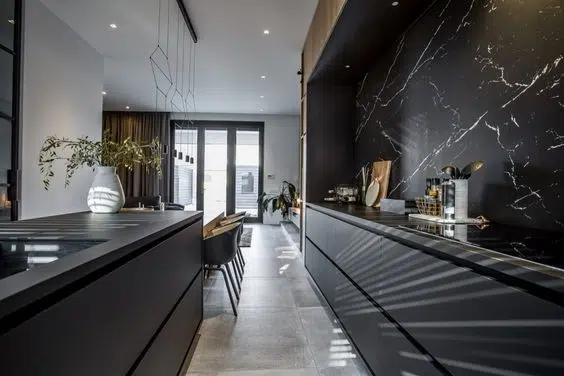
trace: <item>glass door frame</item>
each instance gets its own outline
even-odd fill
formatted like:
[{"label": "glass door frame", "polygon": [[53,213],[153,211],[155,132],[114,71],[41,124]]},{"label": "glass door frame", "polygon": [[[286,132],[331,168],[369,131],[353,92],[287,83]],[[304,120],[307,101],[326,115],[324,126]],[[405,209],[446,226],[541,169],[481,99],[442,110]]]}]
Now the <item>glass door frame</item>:
[{"label": "glass door frame", "polygon": [[[237,131],[259,131],[259,168],[258,189],[257,196],[261,194],[264,190],[264,122],[238,121],[182,120],[170,120],[171,132],[171,146],[169,154],[171,170],[170,177],[171,183],[170,197],[174,198],[174,158],[173,153],[175,142],[175,130],[181,128],[186,128],[197,129],[197,181],[196,204],[197,210],[203,210],[204,192],[205,130],[227,130],[227,162],[226,207],[226,215],[233,214],[235,210],[236,198],[236,155]],[[258,216],[247,218],[245,222],[262,223],[263,219],[263,213],[261,208],[257,202]]]},{"label": "glass door frame", "polygon": [[21,173],[20,168],[21,162],[20,145],[21,99],[23,80],[23,52],[24,12],[24,0],[13,0],[14,8],[14,32],[13,49],[0,44],[0,50],[13,56],[12,74],[13,78],[12,83],[12,112],[11,116],[0,112],[0,116],[11,123],[11,160],[7,178],[7,197],[11,204],[10,215],[12,221],[18,220],[20,214],[21,192]]}]

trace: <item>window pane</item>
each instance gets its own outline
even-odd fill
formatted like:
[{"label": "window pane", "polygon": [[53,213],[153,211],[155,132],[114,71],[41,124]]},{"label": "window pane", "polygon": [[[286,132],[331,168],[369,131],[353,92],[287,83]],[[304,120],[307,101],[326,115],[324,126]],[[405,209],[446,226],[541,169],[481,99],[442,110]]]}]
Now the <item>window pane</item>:
[{"label": "window pane", "polygon": [[13,50],[14,40],[14,0],[0,0],[0,44],[1,44],[11,50]]},{"label": "window pane", "polygon": [[7,200],[7,170],[11,168],[11,139],[12,125],[11,121],[0,118],[0,221],[10,221],[10,204]]},{"label": "window pane", "polygon": [[205,129],[205,133],[204,194],[204,223],[221,213],[226,211],[227,164],[227,130],[209,130]]},{"label": "window pane", "polygon": [[13,75],[13,55],[7,53],[7,52],[0,50],[0,112],[10,117],[12,113]]},{"label": "window pane", "polygon": [[236,173],[235,212],[245,211],[250,215],[254,217],[258,216],[258,209],[259,181],[260,177],[259,172],[260,159],[259,148],[259,131],[238,131],[236,141]]},{"label": "window pane", "polygon": [[[178,158],[174,158],[174,202],[184,205],[186,210],[196,210],[197,206],[197,145],[197,130],[193,129],[177,129],[175,132],[175,148],[179,157],[182,152],[182,161]],[[186,156],[193,158],[193,163],[186,162]]]}]

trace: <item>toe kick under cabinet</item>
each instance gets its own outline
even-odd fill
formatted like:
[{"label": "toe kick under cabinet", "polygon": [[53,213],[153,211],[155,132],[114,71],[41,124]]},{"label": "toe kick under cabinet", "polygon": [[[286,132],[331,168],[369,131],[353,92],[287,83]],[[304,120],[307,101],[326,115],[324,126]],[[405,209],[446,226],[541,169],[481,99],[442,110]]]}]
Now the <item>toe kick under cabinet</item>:
[{"label": "toe kick under cabinet", "polygon": [[404,245],[381,234],[361,228],[342,219],[308,207],[306,214],[306,232],[305,259],[306,267],[374,375],[399,375],[538,375],[549,376],[564,375],[564,309],[559,305],[480,273],[469,267],[464,267]]}]

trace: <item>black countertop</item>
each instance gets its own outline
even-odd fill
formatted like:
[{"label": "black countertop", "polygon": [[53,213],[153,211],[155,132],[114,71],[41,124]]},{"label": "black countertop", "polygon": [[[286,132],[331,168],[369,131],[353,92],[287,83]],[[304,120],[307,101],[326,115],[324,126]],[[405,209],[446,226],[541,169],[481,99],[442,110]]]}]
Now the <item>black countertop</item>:
[{"label": "black countertop", "polygon": [[128,257],[134,252],[147,247],[202,218],[202,212],[167,211],[163,212],[124,213],[104,215],[88,213],[81,213],[34,219],[0,224],[0,319],[72,283],[113,263]]},{"label": "black countertop", "polygon": [[491,223],[484,227],[473,225],[447,225],[409,218],[407,215],[383,212],[378,209],[359,205],[351,205],[331,203],[307,203],[309,207],[324,213],[416,248],[424,249],[463,261],[470,265],[504,274],[510,278],[516,278],[564,294],[564,233],[550,232]]}]

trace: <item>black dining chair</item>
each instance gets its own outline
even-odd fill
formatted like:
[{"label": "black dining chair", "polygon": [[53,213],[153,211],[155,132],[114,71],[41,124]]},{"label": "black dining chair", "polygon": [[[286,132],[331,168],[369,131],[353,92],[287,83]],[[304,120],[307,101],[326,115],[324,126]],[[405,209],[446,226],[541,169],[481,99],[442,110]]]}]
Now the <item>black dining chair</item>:
[{"label": "black dining chair", "polygon": [[214,229],[204,240],[204,259],[205,269],[218,271],[222,273],[226,286],[232,307],[234,315],[237,316],[237,311],[235,301],[233,297],[232,290],[239,301],[239,293],[236,288],[234,279],[229,264],[236,258],[238,246],[237,242],[240,229],[242,223],[238,222]]},{"label": "black dining chair", "polygon": [[[241,286],[243,279],[245,265],[245,261],[240,247],[240,243],[243,231],[243,227],[246,216],[246,212],[244,211],[225,217],[222,221],[223,223],[227,222],[236,223],[242,223],[237,237],[237,254],[233,261],[233,267],[236,278],[237,285],[240,293],[241,291]],[[236,222],[230,222],[234,220]]]}]

